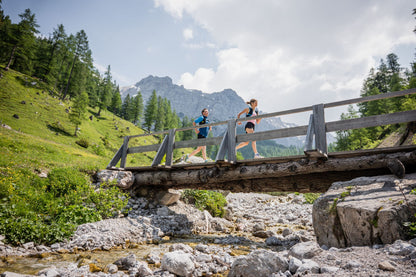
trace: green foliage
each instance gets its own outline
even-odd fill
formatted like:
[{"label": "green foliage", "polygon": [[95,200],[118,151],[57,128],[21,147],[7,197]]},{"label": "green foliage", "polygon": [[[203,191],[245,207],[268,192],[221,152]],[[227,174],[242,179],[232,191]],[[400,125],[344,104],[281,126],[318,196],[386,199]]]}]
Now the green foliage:
[{"label": "green foliage", "polygon": [[317,198],[322,194],[319,193],[304,193],[303,195],[305,199],[305,203],[312,204],[314,203]]},{"label": "green foliage", "polygon": [[197,208],[201,210],[207,210],[212,216],[219,217],[223,217],[225,213],[224,207],[228,204],[223,194],[214,191],[202,190],[184,190],[183,195],[184,199],[190,203],[194,203]]},{"label": "green foliage", "polygon": [[86,138],[82,138],[78,140],[77,139],[76,144],[77,144],[81,146],[81,147],[88,148],[89,146],[89,142]]},{"label": "green foliage", "polygon": [[[391,53],[386,57],[387,64],[382,59],[377,69],[371,69],[368,78],[364,81],[361,93],[362,97],[372,96],[415,87],[416,83],[414,79],[414,74],[416,73],[414,64],[411,72],[400,67],[397,55]],[[374,148],[381,143],[383,139],[393,132],[400,128],[399,124],[374,127],[342,131],[337,131],[337,143],[334,150],[339,151],[366,149]],[[416,95],[410,95],[408,96],[398,97],[379,100],[360,103],[357,110],[350,106],[347,113],[341,115],[341,120],[348,119],[366,117],[375,115],[392,113],[402,111],[411,110],[416,108]]]},{"label": "green foliage", "polygon": [[95,221],[116,216],[126,205],[128,200],[127,195],[123,193],[115,186],[106,186],[96,190],[90,183],[86,175],[75,168],[57,168],[52,170],[47,178],[41,178],[28,170],[9,167],[0,167],[0,186],[1,190],[0,215],[0,233],[4,234],[8,243],[15,244],[31,242],[51,244],[69,237],[79,224]]}]

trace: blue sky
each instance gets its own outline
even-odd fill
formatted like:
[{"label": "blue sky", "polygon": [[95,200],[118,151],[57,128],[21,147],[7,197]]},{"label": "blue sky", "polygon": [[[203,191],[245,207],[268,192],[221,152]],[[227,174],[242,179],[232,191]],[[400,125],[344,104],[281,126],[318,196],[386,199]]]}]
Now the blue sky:
[{"label": "blue sky", "polygon": [[[229,88],[233,89],[246,100],[257,97],[261,111],[271,112],[359,97],[361,86],[371,67],[376,67],[381,59],[393,52],[399,56],[399,61],[403,67],[409,67],[410,62],[415,61],[416,45],[416,34],[412,31],[416,25],[416,21],[412,12],[416,5],[413,0],[355,0],[343,1],[321,0],[259,0],[255,1],[243,0],[75,0],[3,0],[2,7],[15,23],[19,21],[18,15],[28,8],[35,13],[41,34],[48,36],[58,24],[63,24],[68,34],[84,30],[88,36],[96,67],[102,71],[110,64],[115,81],[122,86],[129,86],[150,75],[171,77],[174,83],[183,85],[189,89],[197,89],[210,93]],[[339,116],[339,111],[327,111],[327,120],[336,120]],[[300,118],[293,118],[286,121],[304,124]]]}]

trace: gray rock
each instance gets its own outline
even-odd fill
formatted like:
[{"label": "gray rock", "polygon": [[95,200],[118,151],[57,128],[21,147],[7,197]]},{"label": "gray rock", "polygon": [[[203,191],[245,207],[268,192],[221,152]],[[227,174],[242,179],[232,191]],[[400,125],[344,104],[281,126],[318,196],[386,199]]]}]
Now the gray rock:
[{"label": "gray rock", "polygon": [[114,264],[118,266],[118,269],[123,270],[128,270],[133,267],[135,266],[137,259],[135,255],[136,254],[131,254],[126,257],[124,257],[114,262]]},{"label": "gray rock", "polygon": [[118,266],[114,264],[109,264],[108,266],[107,264],[107,269],[110,274],[114,274],[118,272]]},{"label": "gray rock", "polygon": [[237,258],[232,265],[230,271],[228,275],[230,277],[245,276],[250,277],[267,276],[271,276],[272,273],[281,271],[284,272],[288,270],[289,266],[288,261],[283,257],[274,252],[265,250],[257,250],[250,253],[249,255]]},{"label": "gray rock", "polygon": [[97,179],[98,179],[100,183],[105,182],[111,182],[115,181],[117,186],[123,189],[127,189],[131,187],[134,181],[134,176],[132,172],[128,171],[108,170],[103,170],[97,173]]},{"label": "gray rock", "polygon": [[[391,175],[372,177],[365,177],[357,178],[347,182],[337,182],[331,185],[330,189],[323,195],[322,195],[314,202],[312,214],[313,220],[313,225],[317,240],[320,245],[324,244],[330,247],[336,247],[340,248],[350,246],[361,246],[379,244],[390,244],[399,239],[407,239],[407,234],[404,223],[412,221],[412,217],[416,212],[416,195],[409,194],[411,190],[416,184],[416,174],[408,174],[404,179],[400,180]],[[397,185],[401,181],[401,189],[406,197],[407,203],[405,200],[402,193]]]},{"label": "gray rock", "polygon": [[339,269],[338,267],[334,267],[329,266],[325,267],[321,267],[320,272],[321,273],[336,273]]},{"label": "gray rock", "polygon": [[182,251],[186,253],[192,253],[193,251],[192,247],[189,246],[182,243],[176,243],[178,244],[174,244],[169,247],[169,251],[171,252],[176,251]]},{"label": "gray rock", "polygon": [[194,270],[195,270],[195,266],[192,260],[191,259],[191,255],[182,251],[175,251],[173,252],[169,252],[164,254],[161,264],[161,268],[170,272],[171,273],[181,276],[191,276]]},{"label": "gray rock", "polygon": [[414,250],[415,252],[416,247],[411,244],[408,243],[400,240],[396,240],[392,245],[387,247],[387,250],[390,255],[396,255],[403,256],[411,254]]},{"label": "gray rock", "polygon": [[316,274],[320,272],[320,266],[315,261],[308,259],[304,259],[306,260],[303,260],[301,265],[299,267],[296,272],[297,273],[300,275],[302,275],[308,273]]},{"label": "gray rock", "polygon": [[307,242],[299,243],[290,248],[289,252],[288,254],[299,259],[309,259],[320,253],[322,251],[317,244],[313,241],[311,241]]},{"label": "gray rock", "polygon": [[298,269],[302,264],[302,261],[294,257],[291,257],[289,261],[289,272],[290,270],[291,274],[295,274]]}]

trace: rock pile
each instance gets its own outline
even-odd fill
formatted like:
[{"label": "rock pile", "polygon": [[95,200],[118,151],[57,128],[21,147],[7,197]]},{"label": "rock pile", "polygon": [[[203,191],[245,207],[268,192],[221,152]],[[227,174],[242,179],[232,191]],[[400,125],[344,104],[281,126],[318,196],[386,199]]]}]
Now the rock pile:
[{"label": "rock pile", "polygon": [[[226,196],[228,203],[225,219],[214,218],[206,212],[197,209],[180,201],[170,206],[160,205],[143,198],[132,199],[128,204],[132,209],[127,217],[81,225],[68,243],[53,244],[51,248],[41,249],[32,243],[17,249],[0,244],[0,255],[4,257],[16,253],[39,253],[46,251],[62,253],[76,249],[90,250],[99,249],[110,249],[121,244],[127,251],[109,264],[102,264],[97,260],[80,261],[64,267],[51,267],[39,272],[37,276],[110,276],[114,277],[141,276],[211,276],[217,274],[224,276],[315,276],[401,276],[416,276],[416,240],[396,240],[390,243],[374,244],[370,246],[336,247],[329,245],[318,245],[312,225],[312,204],[303,204],[304,200],[300,195],[273,196],[265,194],[230,193]],[[135,243],[152,242],[164,242],[155,245],[147,256],[139,256],[129,253],[129,247]],[[173,237],[185,234],[188,239],[183,239],[184,243],[170,242],[163,237],[169,235]],[[347,182],[333,187],[345,191],[351,184]],[[375,179],[388,181],[391,176],[383,176]],[[368,183],[375,178],[362,178],[361,182]],[[333,192],[320,197],[325,200],[328,195],[336,196]],[[344,194],[345,201],[337,204],[347,203],[349,197]],[[4,272],[4,276],[19,276]],[[357,202],[362,207],[364,202]]]}]

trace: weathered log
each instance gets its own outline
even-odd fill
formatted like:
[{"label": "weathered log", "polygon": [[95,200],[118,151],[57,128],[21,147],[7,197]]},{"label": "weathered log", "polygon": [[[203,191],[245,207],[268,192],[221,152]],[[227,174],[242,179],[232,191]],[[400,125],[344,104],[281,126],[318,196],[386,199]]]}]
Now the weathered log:
[{"label": "weathered log", "polygon": [[[163,186],[180,188],[200,186],[213,188],[215,184],[222,184],[221,187],[225,186],[238,184],[251,187],[255,184],[262,186],[269,186],[275,183],[280,183],[280,187],[285,183],[290,183],[286,185],[293,188],[295,183],[304,184],[306,190],[312,190],[310,186],[317,181],[322,182],[322,186],[327,187],[327,181],[347,180],[348,176],[354,177],[361,176],[373,176],[374,172],[386,174],[389,174],[388,165],[391,160],[398,160],[407,167],[414,167],[416,163],[416,151],[412,152],[402,153],[382,154],[358,157],[342,158],[332,158],[326,161],[302,159],[298,161],[282,163],[270,163],[255,165],[240,165],[216,166],[210,168],[194,169],[196,170],[182,168],[166,171],[147,171],[135,174],[135,185],[140,186]],[[332,178],[328,178],[330,174]],[[306,185],[309,181],[310,185]]]}]

